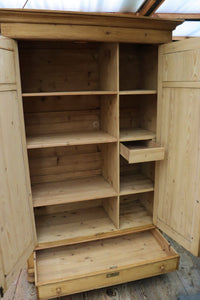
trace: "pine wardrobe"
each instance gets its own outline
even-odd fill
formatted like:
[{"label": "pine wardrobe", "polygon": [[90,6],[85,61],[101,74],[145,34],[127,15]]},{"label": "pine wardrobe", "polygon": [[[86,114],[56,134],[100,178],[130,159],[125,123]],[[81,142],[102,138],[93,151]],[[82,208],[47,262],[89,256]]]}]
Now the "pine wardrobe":
[{"label": "pine wardrobe", "polygon": [[172,43],[172,30],[182,22],[175,20],[167,20],[119,14],[107,14],[28,10],[13,10],[1,9],[0,14],[1,33],[0,42],[0,232],[0,289],[2,296],[28,259],[28,279],[35,282],[39,299],[48,299],[157,275],[176,270],[179,263],[179,256],[161,234],[164,232],[196,256],[199,252],[200,227],[200,39],[190,39]]}]

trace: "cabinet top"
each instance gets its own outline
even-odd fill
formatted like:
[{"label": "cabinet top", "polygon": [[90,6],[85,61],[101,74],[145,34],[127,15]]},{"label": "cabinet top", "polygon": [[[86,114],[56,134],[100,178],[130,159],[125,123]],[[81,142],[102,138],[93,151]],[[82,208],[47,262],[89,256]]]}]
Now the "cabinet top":
[{"label": "cabinet top", "polygon": [[[113,13],[97,13],[75,12],[44,10],[13,9],[0,9],[0,17],[1,31],[2,35],[12,38],[21,39],[34,39],[43,38],[41,31],[41,29],[35,27],[42,26],[46,32],[47,26],[56,26],[54,25],[63,26],[71,26],[73,38],[75,39],[79,39],[79,35],[74,35],[73,30],[81,26],[88,26],[84,28],[87,30],[90,29],[98,31],[96,33],[97,38],[91,37],[83,37],[83,39],[89,40],[121,42],[129,42],[129,38],[121,37],[125,35],[130,37],[134,33],[133,30],[143,30],[137,34],[143,33],[145,38],[148,34],[149,39],[151,39],[148,33],[156,33],[152,31],[166,32],[170,33],[178,25],[183,22],[180,20],[173,20],[157,18],[135,16],[131,14]],[[170,41],[168,34],[168,38],[152,41],[153,42],[166,42]],[[24,31],[25,24],[29,26],[31,23],[30,31],[26,34],[24,33],[28,30],[28,26]],[[109,27],[110,32],[102,32],[99,35],[99,30],[107,30]],[[55,35],[55,39],[59,39],[61,40],[66,38],[62,36],[60,37]],[[48,39],[54,39],[53,36],[49,35]],[[149,32],[144,33],[144,30],[152,30]],[[34,29],[37,29],[37,34],[34,34]],[[60,26],[59,31],[63,28]],[[71,39],[73,39],[68,37],[65,39]]]}]

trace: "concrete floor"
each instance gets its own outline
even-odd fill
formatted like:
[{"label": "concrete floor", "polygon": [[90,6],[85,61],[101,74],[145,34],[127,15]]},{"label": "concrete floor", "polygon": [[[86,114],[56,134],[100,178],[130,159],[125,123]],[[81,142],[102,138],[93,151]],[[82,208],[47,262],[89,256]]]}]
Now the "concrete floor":
[{"label": "concrete floor", "polygon": [[[200,259],[193,256],[176,243],[170,240],[172,245],[181,256],[179,270],[171,273],[137,281],[111,287],[64,297],[56,298],[58,300],[147,300],[200,300]],[[6,293],[2,300],[37,300],[36,291],[34,285],[27,282],[26,279],[26,268],[24,268],[17,279]]]}]

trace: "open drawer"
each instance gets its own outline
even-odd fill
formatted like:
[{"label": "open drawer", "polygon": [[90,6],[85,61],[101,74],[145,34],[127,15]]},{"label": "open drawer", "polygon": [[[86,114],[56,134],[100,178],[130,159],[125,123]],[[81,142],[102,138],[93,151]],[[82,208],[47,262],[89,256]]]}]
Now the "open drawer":
[{"label": "open drawer", "polygon": [[94,289],[153,276],[176,270],[178,268],[179,258],[177,254],[170,246],[158,230],[153,230],[95,241],[44,250],[40,250],[36,251],[35,268],[35,281],[38,291],[38,295],[39,299],[47,299]]},{"label": "open drawer", "polygon": [[152,140],[148,140],[146,141],[138,141],[132,142],[120,143],[120,154],[130,163],[137,163],[150,161],[154,161],[163,160],[164,158],[164,148],[158,145],[154,142]]}]

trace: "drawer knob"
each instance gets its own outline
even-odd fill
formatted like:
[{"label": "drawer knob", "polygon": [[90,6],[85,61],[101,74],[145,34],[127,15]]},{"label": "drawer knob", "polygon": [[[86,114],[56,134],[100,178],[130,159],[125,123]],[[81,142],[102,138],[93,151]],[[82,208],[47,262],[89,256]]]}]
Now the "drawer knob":
[{"label": "drawer knob", "polygon": [[163,271],[165,270],[165,266],[163,265],[162,264],[160,268],[162,272]]},{"label": "drawer knob", "polygon": [[61,294],[62,290],[59,286],[57,289],[56,287],[56,292],[57,294]]}]

